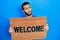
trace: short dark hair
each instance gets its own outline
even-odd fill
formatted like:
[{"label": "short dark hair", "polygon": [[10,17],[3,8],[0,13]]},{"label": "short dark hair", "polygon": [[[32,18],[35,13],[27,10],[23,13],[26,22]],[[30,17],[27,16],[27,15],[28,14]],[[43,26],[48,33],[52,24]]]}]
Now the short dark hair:
[{"label": "short dark hair", "polygon": [[27,2],[24,2],[22,5],[22,10],[24,10],[23,6],[31,3]]}]

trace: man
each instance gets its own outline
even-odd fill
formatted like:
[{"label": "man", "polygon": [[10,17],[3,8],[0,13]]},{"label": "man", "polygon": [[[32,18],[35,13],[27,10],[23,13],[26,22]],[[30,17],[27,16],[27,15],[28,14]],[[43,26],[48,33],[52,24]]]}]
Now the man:
[{"label": "man", "polygon": [[[32,17],[32,10],[30,6],[30,3],[28,2],[24,2],[22,5],[22,9],[24,13],[25,13],[27,18],[34,17],[33,15]],[[47,32],[48,30],[48,25],[46,23],[46,27],[44,28]],[[14,31],[12,29],[11,26],[9,31],[10,33]]]}]

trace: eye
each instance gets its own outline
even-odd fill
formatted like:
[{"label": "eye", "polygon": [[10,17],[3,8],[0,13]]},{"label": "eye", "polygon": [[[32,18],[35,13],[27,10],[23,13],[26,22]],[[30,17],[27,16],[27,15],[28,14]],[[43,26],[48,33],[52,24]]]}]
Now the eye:
[{"label": "eye", "polygon": [[27,10],[29,8],[24,9]]},{"label": "eye", "polygon": [[29,6],[29,8],[30,8],[30,7]]}]

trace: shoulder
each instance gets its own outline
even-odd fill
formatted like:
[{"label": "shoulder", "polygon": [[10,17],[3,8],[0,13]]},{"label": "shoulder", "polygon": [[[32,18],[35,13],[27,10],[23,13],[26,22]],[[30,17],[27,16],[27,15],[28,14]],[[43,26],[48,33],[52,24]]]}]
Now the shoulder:
[{"label": "shoulder", "polygon": [[32,15],[32,17],[37,17],[34,15]]}]

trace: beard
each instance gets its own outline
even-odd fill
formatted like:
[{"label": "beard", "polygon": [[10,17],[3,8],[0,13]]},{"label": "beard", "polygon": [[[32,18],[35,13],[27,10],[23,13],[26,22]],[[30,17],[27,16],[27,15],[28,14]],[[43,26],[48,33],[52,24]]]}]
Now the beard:
[{"label": "beard", "polygon": [[31,14],[28,14],[27,12],[24,13],[28,16],[31,16],[32,15],[32,11]]}]

